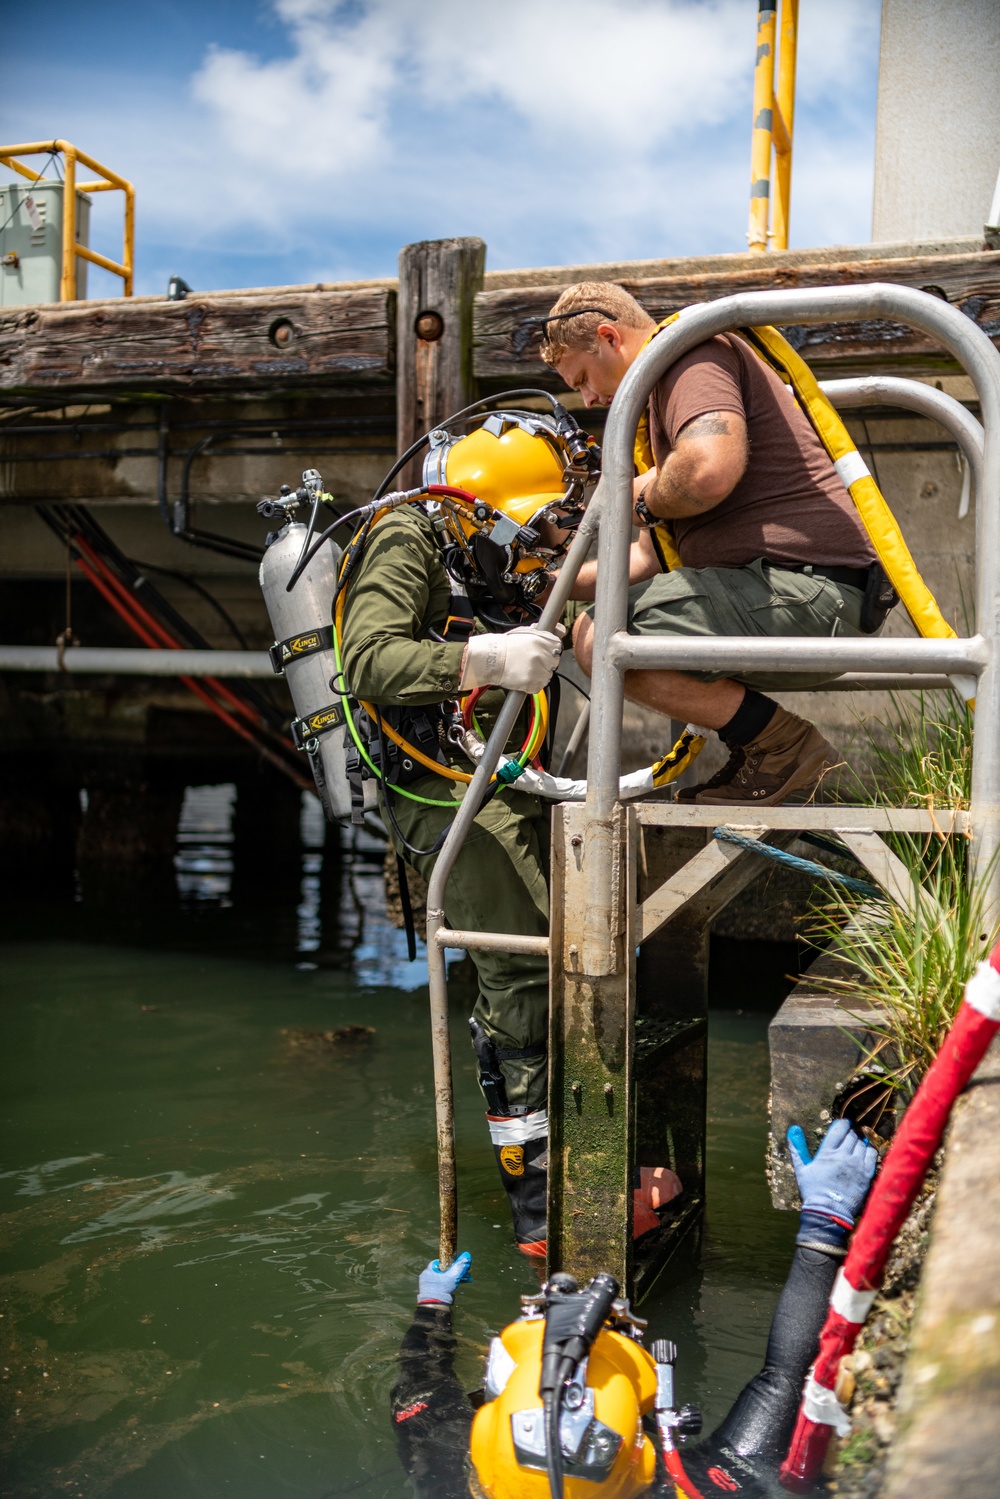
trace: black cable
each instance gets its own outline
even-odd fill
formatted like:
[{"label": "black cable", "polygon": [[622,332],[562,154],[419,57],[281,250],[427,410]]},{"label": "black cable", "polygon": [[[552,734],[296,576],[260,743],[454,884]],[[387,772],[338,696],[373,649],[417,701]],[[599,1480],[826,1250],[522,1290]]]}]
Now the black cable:
[{"label": "black cable", "polygon": [[136,559],[132,559],[137,567],[142,570],[156,572],[175,579],[199,594],[217,613],[242,649],[250,649],[244,635],[223,605],[209,590],[191,576],[176,570]]},{"label": "black cable", "polygon": [[564,1499],[564,1480],[560,1434],[560,1421],[564,1386],[560,1384],[559,1388],[554,1391],[546,1391],[543,1399],[546,1433],[546,1469],[550,1492],[550,1499]]},{"label": "black cable", "polygon": [[188,543],[235,559],[259,565],[264,550],[241,541],[192,527],[188,525],[190,468],[195,458],[219,437],[225,439],[226,433],[211,433],[185,455],[178,510],[182,523],[176,524],[171,513],[167,484],[167,469],[169,458],[169,426],[165,404],[161,409],[158,431],[157,462],[157,501],[161,516],[170,534]]},{"label": "black cable", "polygon": [[407,943],[407,955],[410,962],[414,961],[416,957],[416,935],[409,889],[406,865],[401,855],[397,851],[396,856],[397,877],[400,899],[400,903]]},{"label": "black cable", "polygon": [[[561,405],[551,393],[537,388],[523,388],[483,398],[438,423],[433,430],[438,430],[449,427],[466,416],[486,408],[494,401],[507,401],[526,396],[543,397],[555,406]],[[428,432],[416,440],[397,461],[384,478],[373,498],[377,500],[383,496],[392,481],[405,465],[429,440],[431,434]]]},{"label": "black cable", "polygon": [[[524,388],[483,398],[449,417],[432,430],[449,426],[487,407],[495,401],[505,401],[526,396],[543,397],[551,403],[554,411],[567,415],[565,409],[551,393],[537,388]],[[375,504],[386,494],[393,479],[430,439],[429,431],[414,442],[400,457],[381,481],[370,503]],[[339,518],[323,531],[307,555],[301,555],[286,585],[286,591],[291,592],[300,576],[324,543],[338,526],[360,512],[356,511]],[[510,622],[506,620],[501,624],[481,614],[482,621],[495,628],[510,628]]]},{"label": "black cable", "polygon": [[573,687],[588,703],[591,699],[590,694],[577,683],[572,677],[560,675],[559,679],[562,683]]},{"label": "black cable", "polygon": [[[285,592],[291,592],[306,569],[310,565],[325,543],[340,526],[363,514],[369,508],[367,505],[339,516],[320,534],[307,554],[304,546],[285,586]],[[369,516],[367,520],[371,521],[373,517]]]},{"label": "black cable", "polygon": [[546,771],[550,769],[555,743],[561,700],[561,679],[556,672],[550,680],[546,695],[548,701],[549,713],[546,734],[540,752],[543,767]]}]

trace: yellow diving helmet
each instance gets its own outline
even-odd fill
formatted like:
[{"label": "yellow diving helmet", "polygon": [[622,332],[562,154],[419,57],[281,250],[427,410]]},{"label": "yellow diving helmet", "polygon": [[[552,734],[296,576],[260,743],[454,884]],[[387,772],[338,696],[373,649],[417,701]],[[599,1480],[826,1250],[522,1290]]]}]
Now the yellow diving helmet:
[{"label": "yellow diving helmet", "polygon": [[431,432],[423,469],[423,484],[452,486],[473,497],[471,503],[432,497],[425,503],[432,520],[445,529],[449,542],[446,564],[457,581],[506,608],[529,605],[547,587],[546,567],[562,555],[584,509],[586,486],[597,464],[587,451],[586,436],[567,412],[562,420],[541,412],[503,410],[491,413],[474,431],[458,437],[445,428]]},{"label": "yellow diving helmet", "polygon": [[[583,1382],[567,1386],[560,1425],[564,1499],[634,1499],[650,1490],[656,1477],[655,1447],[643,1430],[642,1417],[653,1409],[657,1390],[656,1366],[650,1354],[633,1338],[604,1325],[598,1333],[583,1368]],[[486,1377],[486,1402],[476,1412],[471,1430],[469,1492],[478,1499],[549,1499],[543,1404],[539,1391],[545,1319],[536,1313],[514,1322],[492,1341]]]}]

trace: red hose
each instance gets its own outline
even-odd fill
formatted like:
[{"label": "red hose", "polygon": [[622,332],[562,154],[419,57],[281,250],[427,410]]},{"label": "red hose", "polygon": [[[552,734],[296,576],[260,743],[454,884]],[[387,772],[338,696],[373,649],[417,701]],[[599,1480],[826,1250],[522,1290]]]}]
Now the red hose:
[{"label": "red hose", "polygon": [[675,1487],[689,1499],[705,1499],[701,1492],[696,1488],[688,1477],[684,1469],[679,1452],[675,1449],[663,1450],[664,1464]]},{"label": "red hose", "polygon": [[[89,561],[121,599],[126,609],[143,622],[165,648],[175,650],[183,648],[164,626],[152,616],[131,590],[127,588],[79,533],[73,536],[73,544]],[[202,680],[256,728],[271,733],[269,726],[263,723],[259,715],[235,693],[214,677],[207,677]]]},{"label": "red hose", "polygon": [[477,498],[474,494],[462,488],[445,484],[443,485],[425,485],[425,492],[431,495],[441,495],[453,498],[471,504],[476,502]]},{"label": "red hose", "polygon": [[[209,708],[226,726],[256,749],[265,758],[303,790],[313,790],[313,784],[299,773],[224,709],[199,682],[188,676],[178,678],[186,688]],[[138,638],[151,649],[165,648],[152,631],[163,631],[161,627],[147,616],[148,626],[141,618],[147,613],[123,590],[128,604],[135,606],[137,618],[131,614],[103,576],[82,555],[77,557],[77,565],[109,605],[129,627]]]},{"label": "red hose", "polygon": [[[852,1350],[882,1276],[891,1247],[915,1199],[942,1138],[954,1103],[972,1076],[1000,1026],[1000,947],[997,943],[987,963],[982,964],[967,985],[963,1002],[938,1054],[909,1105],[874,1186],[831,1297],[831,1305],[821,1335],[812,1377],[824,1391],[834,1391],[840,1360]],[[780,1477],[781,1485],[791,1492],[808,1493],[819,1474],[833,1427],[806,1414],[808,1395],[803,1401]]]}]

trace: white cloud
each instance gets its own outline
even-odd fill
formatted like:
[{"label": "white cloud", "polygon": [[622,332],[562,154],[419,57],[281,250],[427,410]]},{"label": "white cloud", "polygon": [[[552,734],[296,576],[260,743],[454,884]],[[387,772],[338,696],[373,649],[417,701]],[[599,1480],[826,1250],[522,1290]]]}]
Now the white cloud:
[{"label": "white cloud", "polygon": [[[20,73],[16,134],[43,136],[52,129],[47,101],[54,90],[60,101],[60,129],[137,182],[140,256],[140,290],[160,290],[163,265],[226,266],[203,273],[219,284],[392,274],[397,246],[414,239],[473,233],[487,240],[491,266],[582,262],[742,249],[745,241],[756,4],[743,0],[507,0],[503,7],[475,0],[270,0],[274,25],[261,29],[261,52],[209,47],[192,77],[169,83],[120,74]],[[879,0],[803,5],[792,234],[800,245],[864,239],[868,234]]]},{"label": "white cloud", "polygon": [[484,109],[496,109],[531,132],[541,153],[573,146],[602,159],[625,150],[643,157],[669,140],[724,121],[733,107],[734,92],[746,94],[754,31],[754,14],[744,0],[546,0],[509,0],[505,8],[462,0],[370,0],[360,8],[330,0],[277,0],[276,11],[289,27],[292,57],[264,62],[249,53],[214,49],[194,79],[194,97],[215,116],[232,151],[277,166],[294,159],[325,178],[337,178],[391,156],[412,129],[462,138]]}]

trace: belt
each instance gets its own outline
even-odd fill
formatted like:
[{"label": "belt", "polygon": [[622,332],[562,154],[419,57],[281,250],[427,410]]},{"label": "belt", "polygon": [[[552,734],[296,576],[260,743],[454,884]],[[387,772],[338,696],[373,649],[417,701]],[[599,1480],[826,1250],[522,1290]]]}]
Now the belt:
[{"label": "belt", "polygon": [[814,576],[830,580],[841,586],[848,586],[863,592],[867,589],[869,577],[869,568],[828,567],[812,564],[791,564],[764,559],[765,565],[796,573],[810,573]]}]

